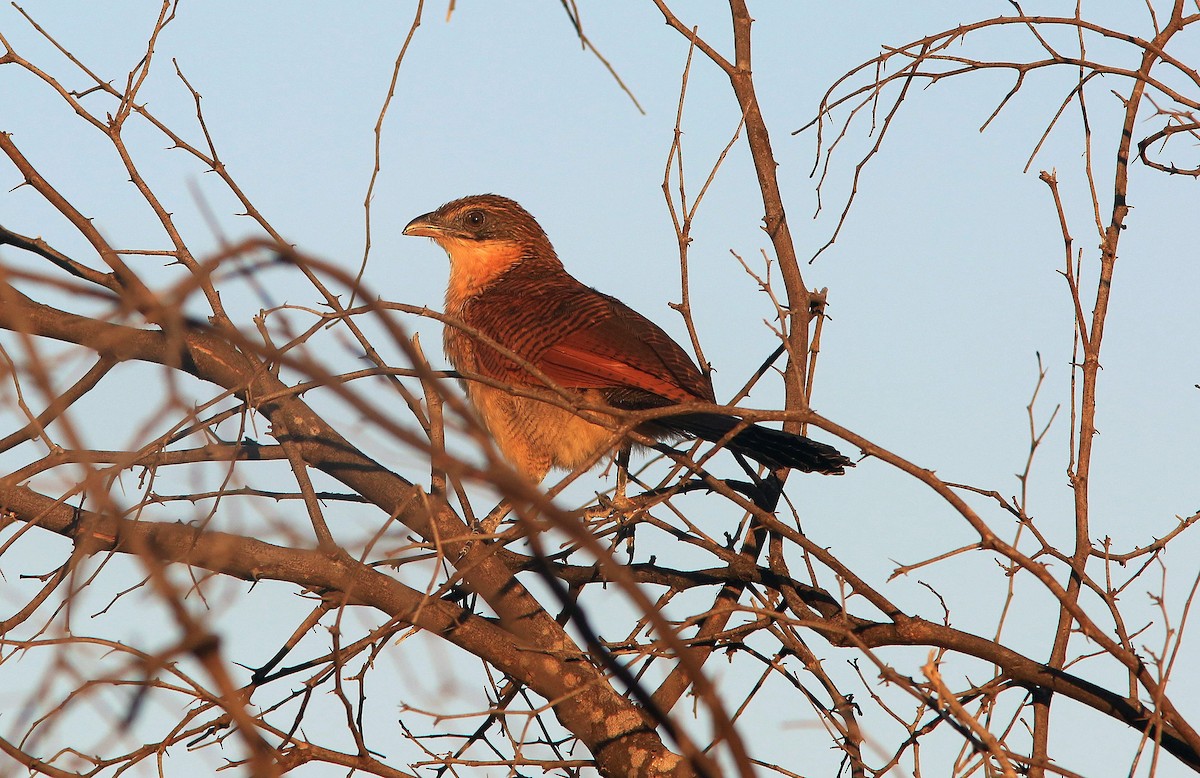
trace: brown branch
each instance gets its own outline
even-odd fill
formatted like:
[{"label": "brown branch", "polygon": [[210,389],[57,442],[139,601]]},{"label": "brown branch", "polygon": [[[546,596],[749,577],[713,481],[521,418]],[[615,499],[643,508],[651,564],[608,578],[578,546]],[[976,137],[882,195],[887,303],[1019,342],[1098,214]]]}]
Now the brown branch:
[{"label": "brown branch", "polygon": [[[0,308],[0,326],[84,345],[121,360],[135,359],[179,366],[197,377],[223,386],[269,417],[283,419],[305,462],[337,479],[439,547],[454,562],[464,584],[488,602],[506,628],[555,656],[580,656],[578,647],[496,558],[489,544],[473,541],[471,530],[445,505],[367,457],[289,393],[272,373],[248,356],[250,343],[231,344],[221,333],[188,328],[173,339],[158,333],[95,321],[38,304],[9,287],[7,304]],[[601,765],[623,765],[645,753],[663,754],[672,770],[678,758],[665,751],[657,735],[643,724],[639,713],[630,718],[631,703],[615,691],[591,664],[577,662],[570,673],[553,672],[527,683],[545,697],[559,701],[554,709],[560,718],[592,751]],[[515,497],[560,516],[559,521],[570,526],[574,520],[557,512],[531,484],[507,470],[487,472],[487,476]],[[664,638],[670,642],[670,626],[659,619]],[[709,700],[717,700],[710,689],[701,688]],[[388,428],[399,436],[407,434],[394,425]],[[706,773],[701,756],[695,769]],[[598,719],[595,710],[609,711]]]}]

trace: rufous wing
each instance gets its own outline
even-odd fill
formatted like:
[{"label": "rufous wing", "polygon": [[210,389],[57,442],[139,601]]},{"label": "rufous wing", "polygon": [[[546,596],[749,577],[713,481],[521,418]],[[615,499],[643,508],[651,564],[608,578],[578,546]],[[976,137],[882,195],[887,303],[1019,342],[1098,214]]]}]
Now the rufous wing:
[{"label": "rufous wing", "polygon": [[681,347],[655,325],[613,299],[613,315],[591,326],[574,331],[545,350],[535,363],[549,376],[564,386],[575,388],[626,388],[642,390],[676,402],[684,402],[713,399],[711,387]]},{"label": "rufous wing", "polygon": [[[629,389],[642,391],[676,402],[714,399],[708,381],[679,345],[659,327],[614,298],[587,287],[558,268],[517,265],[466,306],[466,322],[521,357],[562,387],[580,389]],[[481,343],[476,348],[480,371],[513,384],[536,384],[538,380],[512,360]]]}]

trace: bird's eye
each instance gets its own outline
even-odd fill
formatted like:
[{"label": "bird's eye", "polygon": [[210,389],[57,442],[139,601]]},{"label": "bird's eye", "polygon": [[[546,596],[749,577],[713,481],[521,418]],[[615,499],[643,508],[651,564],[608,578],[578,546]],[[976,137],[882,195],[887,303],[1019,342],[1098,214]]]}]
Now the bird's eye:
[{"label": "bird's eye", "polygon": [[478,210],[474,210],[467,212],[464,216],[464,221],[469,227],[476,228],[482,227],[485,221],[485,216],[483,212]]}]

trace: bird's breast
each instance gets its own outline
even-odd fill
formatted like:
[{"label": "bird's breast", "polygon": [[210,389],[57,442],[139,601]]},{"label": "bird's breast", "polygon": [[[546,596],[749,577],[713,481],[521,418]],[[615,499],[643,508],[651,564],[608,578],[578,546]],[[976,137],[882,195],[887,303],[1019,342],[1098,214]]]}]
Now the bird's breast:
[{"label": "bird's breast", "polygon": [[460,317],[468,301],[480,294],[496,279],[522,259],[522,249],[519,244],[503,241],[477,241],[449,238],[441,241],[442,247],[446,250],[450,260],[450,272],[446,295],[446,312]]}]

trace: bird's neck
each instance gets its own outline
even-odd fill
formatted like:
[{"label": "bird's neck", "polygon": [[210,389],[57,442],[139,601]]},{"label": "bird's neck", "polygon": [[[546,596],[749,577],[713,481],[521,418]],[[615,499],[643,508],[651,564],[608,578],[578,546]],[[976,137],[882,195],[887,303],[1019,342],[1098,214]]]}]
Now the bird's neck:
[{"label": "bird's neck", "polygon": [[450,258],[450,272],[446,296],[446,312],[451,313],[459,312],[469,299],[477,295],[498,278],[519,262],[558,261],[551,250],[549,257],[543,257],[521,243],[502,241],[455,241],[442,243]]},{"label": "bird's neck", "polygon": [[446,297],[446,310],[451,313],[460,310],[463,304],[522,258],[522,248],[518,243],[488,241],[446,240],[441,244],[447,252],[450,262],[450,271]]}]

